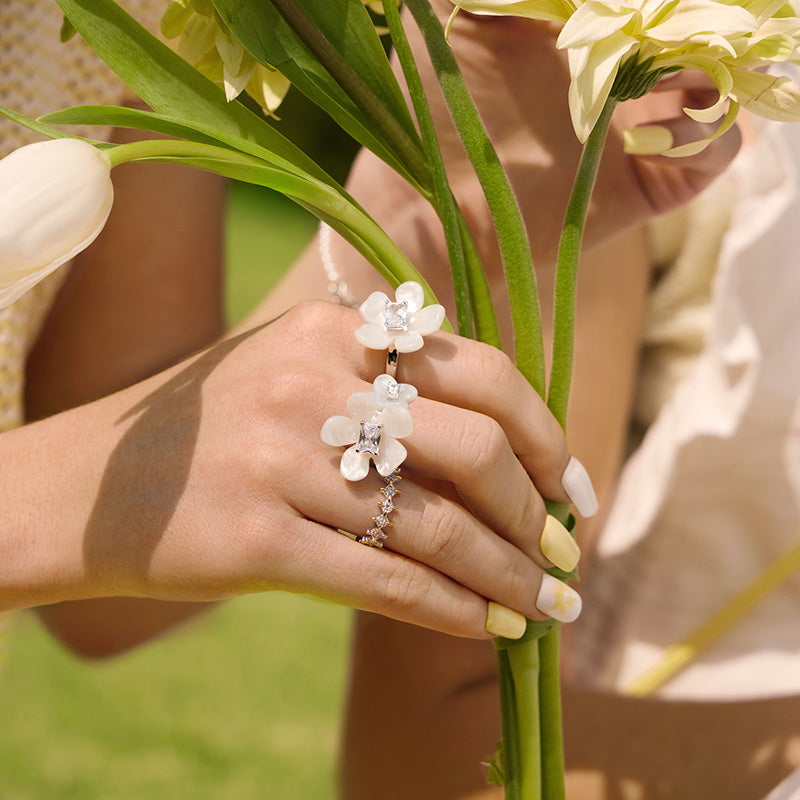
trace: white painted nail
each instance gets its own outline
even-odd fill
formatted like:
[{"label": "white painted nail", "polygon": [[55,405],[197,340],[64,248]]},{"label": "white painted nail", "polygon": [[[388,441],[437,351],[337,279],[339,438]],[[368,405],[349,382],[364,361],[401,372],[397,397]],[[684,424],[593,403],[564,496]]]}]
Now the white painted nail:
[{"label": "white painted nail", "polygon": [[555,619],[565,623],[572,622],[579,616],[582,608],[581,596],[565,583],[546,573],[543,576],[541,585],[536,602],[537,608],[543,613]]},{"label": "white painted nail", "polygon": [[585,468],[577,458],[571,457],[561,477],[562,486],[580,515],[585,518],[593,516],[598,511],[598,501],[590,478]]}]

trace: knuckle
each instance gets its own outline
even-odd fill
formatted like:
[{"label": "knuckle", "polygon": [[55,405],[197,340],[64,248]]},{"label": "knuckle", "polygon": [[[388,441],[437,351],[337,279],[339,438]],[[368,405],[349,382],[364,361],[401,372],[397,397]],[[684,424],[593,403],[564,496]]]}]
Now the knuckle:
[{"label": "knuckle", "polygon": [[426,592],[427,580],[420,565],[410,559],[398,558],[390,569],[386,577],[383,589],[383,599],[392,610],[395,615],[405,616],[414,611],[424,604],[424,599]]},{"label": "knuckle", "polygon": [[463,539],[460,533],[454,514],[443,509],[437,504],[428,504],[422,515],[420,532],[423,540],[423,548],[432,565],[439,565],[451,561],[458,550]]},{"label": "knuckle", "polygon": [[539,535],[544,526],[547,513],[545,503],[532,484],[530,490],[523,493],[521,498],[516,502],[511,504],[511,518],[510,523],[513,530],[528,534],[532,532],[540,532],[534,537],[537,541],[537,549]]},{"label": "knuckle", "polygon": [[475,360],[473,368],[476,375],[480,375],[483,384],[491,388],[492,393],[505,392],[520,379],[520,375],[513,362],[507,354],[497,348],[487,345],[476,346],[473,356]]},{"label": "knuckle", "polygon": [[461,433],[458,451],[460,455],[462,473],[465,478],[474,480],[483,478],[487,473],[501,465],[508,452],[508,444],[504,431],[498,422],[491,418],[479,415]]}]

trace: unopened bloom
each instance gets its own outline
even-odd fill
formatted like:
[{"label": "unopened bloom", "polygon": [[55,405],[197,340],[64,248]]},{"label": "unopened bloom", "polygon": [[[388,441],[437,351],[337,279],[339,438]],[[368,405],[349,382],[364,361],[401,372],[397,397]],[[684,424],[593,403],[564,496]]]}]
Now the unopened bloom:
[{"label": "unopened bloom", "polygon": [[273,113],[282,102],[290,86],[289,80],[278,71],[258,63],[244,48],[217,13],[210,0],[172,0],[166,10],[161,23],[162,34],[169,39],[180,37],[178,48],[179,54],[209,78],[225,88],[227,100],[232,101],[244,90],[269,114]]},{"label": "unopened bloom", "polygon": [[390,300],[385,293],[377,291],[372,293],[359,308],[362,318],[366,321],[355,332],[356,337],[361,344],[372,349],[385,350],[394,349],[401,353],[413,352],[423,347],[423,337],[439,329],[444,319],[445,311],[441,305],[433,304],[423,308],[424,298],[422,287],[414,281],[408,281],[397,287],[394,301]]},{"label": "unopened bloom", "polygon": [[373,383],[373,392],[356,392],[348,399],[348,416],[334,416],[325,421],[321,433],[321,439],[327,444],[335,446],[351,445],[342,456],[339,469],[346,480],[355,481],[360,480],[368,474],[370,460],[374,461],[377,471],[384,477],[391,475],[405,460],[407,451],[397,439],[409,436],[413,431],[413,422],[407,405],[417,397],[417,390],[409,384],[398,383],[393,377],[384,374],[377,377]]},{"label": "unopened bloom", "polygon": [[793,6],[783,0],[743,0],[739,3],[703,0],[452,0],[456,7],[478,14],[520,16],[564,23],[556,45],[568,51],[570,75],[569,106],[576,134],[585,142],[609,96],[624,100],[646,92],[664,74],[684,69],[699,70],[710,77],[719,92],[719,100],[707,109],[684,109],[689,117],[701,122],[712,122],[726,116],[716,132],[707,139],[666,150],[667,155],[688,155],[698,152],[711,140],[732,126],[740,106],[769,119],[800,121],[800,88],[789,79],[751,71],[780,62],[800,62],[800,21]]},{"label": "unopened bloom", "polygon": [[0,308],[11,304],[48,275],[87,247],[101,231],[109,215],[113,200],[113,189],[110,177],[110,162],[103,152],[81,140],[65,138],[35,143],[18,149],[0,161]]}]

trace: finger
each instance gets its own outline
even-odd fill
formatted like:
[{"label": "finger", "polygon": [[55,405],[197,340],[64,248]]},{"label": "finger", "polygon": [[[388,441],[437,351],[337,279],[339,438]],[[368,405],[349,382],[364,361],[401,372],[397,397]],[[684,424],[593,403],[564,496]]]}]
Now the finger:
[{"label": "finger", "polygon": [[298,517],[294,523],[294,535],[285,537],[286,552],[282,554],[291,568],[291,584],[280,587],[290,590],[310,591],[321,598],[448,634],[479,639],[492,638],[485,628],[489,603],[483,597],[426,565],[386,550],[366,547],[331,529]]},{"label": "finger", "polygon": [[[446,576],[474,593],[513,609],[533,619],[544,619],[551,611],[539,608],[538,603],[543,584],[543,570],[520,550],[491,531],[468,512],[461,504],[436,494],[407,478],[401,481],[402,495],[396,500],[390,526],[385,528],[384,548],[423,564]],[[371,502],[361,489],[351,491],[333,486],[302,498],[298,511],[330,528],[361,534],[376,524],[371,520],[377,514],[378,482],[366,480],[361,483],[375,486]]]},{"label": "finger", "polygon": [[506,354],[490,346],[441,332],[427,338],[423,351],[402,356],[398,369],[399,379],[409,381],[418,389],[420,396],[453,406],[474,411],[496,421],[502,429],[510,445],[542,496],[568,503],[570,499],[560,481],[570,457],[564,432],[542,400]]},{"label": "finger", "polygon": [[[676,158],[644,152],[635,153],[633,160],[637,178],[655,208],[660,212],[668,211],[692,199],[724,171],[739,151],[741,144],[741,134],[737,125],[710,143],[704,150],[695,155]],[[658,143],[653,149],[662,150],[664,146],[675,147],[700,140],[712,134],[719,123],[699,123],[683,115],[675,118],[660,120],[646,127],[653,131],[656,139],[660,135],[666,138]]]},{"label": "finger", "polygon": [[414,406],[415,431],[405,442],[408,453],[407,465],[413,470],[453,484],[465,503],[487,527],[513,544],[542,566],[552,566],[543,556],[540,547],[540,540],[546,517],[545,504],[530,477],[514,453],[501,425],[489,416],[420,398]]}]

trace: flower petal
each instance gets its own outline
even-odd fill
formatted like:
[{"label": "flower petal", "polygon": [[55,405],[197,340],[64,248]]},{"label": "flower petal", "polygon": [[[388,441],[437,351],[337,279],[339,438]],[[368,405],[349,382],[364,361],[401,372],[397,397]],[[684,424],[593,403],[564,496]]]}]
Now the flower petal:
[{"label": "flower petal", "polygon": [[369,455],[365,453],[358,453],[355,446],[348,448],[342,456],[340,464],[340,471],[343,477],[350,481],[357,481],[366,477],[369,471]]},{"label": "flower petal", "polygon": [[621,30],[634,16],[636,12],[632,9],[616,10],[605,4],[594,0],[587,0],[568,20],[557,39],[557,48],[564,49],[588,45],[602,40]]},{"label": "flower petal", "polygon": [[735,121],[740,107],[738,103],[731,101],[729,109],[724,119],[717,129],[711,135],[700,140],[675,147],[663,153],[663,155],[671,157],[683,157],[695,155],[705,149],[714,139],[718,138],[730,129]]},{"label": "flower petal", "polygon": [[414,331],[397,334],[394,338],[394,348],[400,353],[407,353],[414,352],[422,348],[424,341],[422,336],[418,333]]},{"label": "flower petal", "polygon": [[[351,419],[355,421],[356,427],[361,421],[371,422],[378,410],[376,398],[373,392],[356,392],[349,397],[347,404],[348,412],[351,416]],[[354,443],[357,440],[353,439]]]},{"label": "flower petal", "polygon": [[321,430],[321,438],[324,443],[334,446],[341,446],[354,444],[357,440],[360,428],[359,423],[349,417],[339,416],[335,416],[326,420]]},{"label": "flower petal", "polygon": [[388,296],[383,292],[377,291],[370,294],[368,298],[359,306],[359,311],[362,317],[366,322],[375,324],[383,327],[386,304],[389,300]]},{"label": "flower petal", "polygon": [[429,306],[422,308],[411,316],[408,322],[408,330],[416,332],[423,336],[428,335],[439,329],[444,321],[445,313],[444,307],[438,304],[434,304]]},{"label": "flower petal", "polygon": [[370,349],[383,350],[389,349],[392,345],[394,340],[394,334],[385,330],[382,326],[372,323],[366,323],[359,326],[355,332],[355,337],[361,344]]},{"label": "flower petal", "polygon": [[414,281],[407,281],[398,286],[395,294],[397,303],[407,302],[408,315],[415,313],[420,310],[424,303],[424,293],[420,284]]},{"label": "flower petal", "polygon": [[800,121],[800,87],[786,76],[775,76],[763,73],[734,69],[732,73],[734,87],[731,94],[742,106],[764,118],[781,121]]},{"label": "flower petal", "polygon": [[403,445],[390,436],[387,436],[382,439],[379,456],[374,457],[374,462],[380,475],[385,477],[389,475],[401,465],[407,456],[407,451]]},{"label": "flower petal", "polygon": [[509,15],[538,20],[547,20],[557,22],[565,22],[575,10],[575,6],[568,0],[452,0],[456,6],[466,11],[480,15],[495,15],[502,16]]},{"label": "flower petal", "polygon": [[407,406],[398,404],[394,404],[386,407],[382,412],[381,421],[384,425],[385,431],[390,437],[399,438],[405,438],[413,433],[414,427],[412,418]]}]

